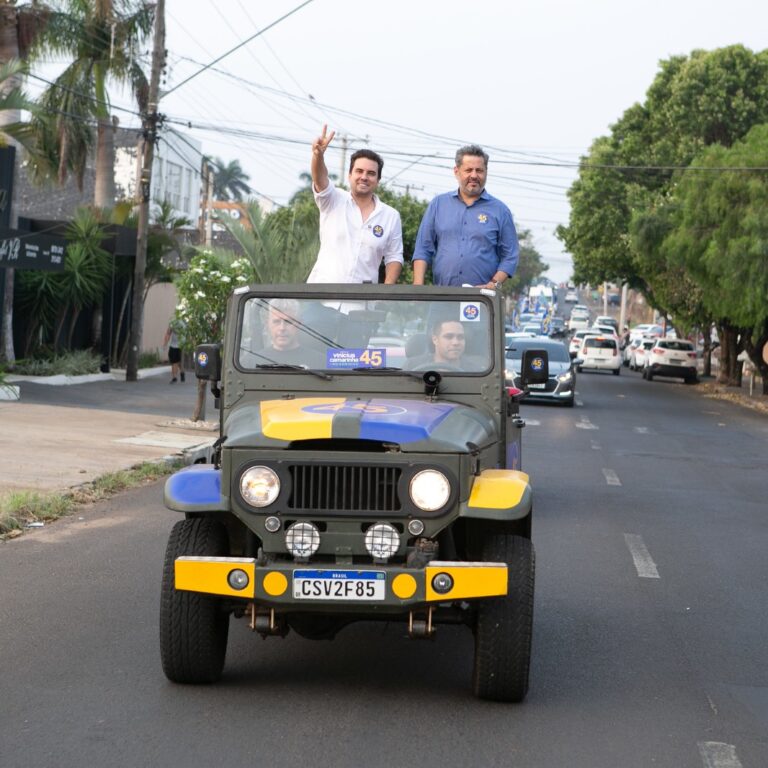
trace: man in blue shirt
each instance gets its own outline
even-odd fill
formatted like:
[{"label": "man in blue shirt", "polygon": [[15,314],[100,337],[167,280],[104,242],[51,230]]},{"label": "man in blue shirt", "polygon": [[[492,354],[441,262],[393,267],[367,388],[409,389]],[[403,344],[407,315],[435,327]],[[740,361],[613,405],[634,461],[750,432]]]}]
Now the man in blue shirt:
[{"label": "man in blue shirt", "polygon": [[413,258],[414,285],[423,285],[427,268],[431,264],[434,284],[458,286],[467,284],[490,288],[499,288],[503,281],[514,274],[519,256],[519,245],[511,212],[505,204],[487,193],[485,186],[487,175],[488,155],[477,144],[460,148],[456,153],[454,174],[459,184],[458,190],[439,195],[432,200],[419,227]]}]

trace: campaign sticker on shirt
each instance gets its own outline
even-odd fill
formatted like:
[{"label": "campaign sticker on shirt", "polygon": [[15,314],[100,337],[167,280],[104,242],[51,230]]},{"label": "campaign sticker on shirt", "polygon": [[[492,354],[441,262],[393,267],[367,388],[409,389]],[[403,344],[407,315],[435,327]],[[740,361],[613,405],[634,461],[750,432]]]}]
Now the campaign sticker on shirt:
[{"label": "campaign sticker on shirt", "polygon": [[483,213],[479,213],[481,214],[478,214],[478,222],[482,224],[483,224],[487,223],[488,219],[488,215]]},{"label": "campaign sticker on shirt", "polygon": [[386,366],[386,348],[381,348],[371,349],[365,348],[353,349],[346,348],[342,349],[327,349],[326,368],[330,369],[379,368]]},{"label": "campaign sticker on shirt", "polygon": [[382,237],[384,231],[382,226],[377,224],[378,225],[373,226],[372,231],[374,235],[378,238]]},{"label": "campaign sticker on shirt", "polygon": [[461,320],[467,322],[480,322],[480,307],[478,303],[474,302],[461,302],[460,306]]}]

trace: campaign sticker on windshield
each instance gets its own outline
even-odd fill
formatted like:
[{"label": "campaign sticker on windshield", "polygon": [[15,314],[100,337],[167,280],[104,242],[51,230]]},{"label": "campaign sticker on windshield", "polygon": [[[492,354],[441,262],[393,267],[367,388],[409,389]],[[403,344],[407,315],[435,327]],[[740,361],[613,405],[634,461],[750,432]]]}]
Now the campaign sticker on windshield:
[{"label": "campaign sticker on windshield", "polygon": [[480,304],[477,302],[461,302],[460,307],[460,319],[464,322],[480,322]]},{"label": "campaign sticker on windshield", "polygon": [[379,368],[386,366],[386,348],[357,348],[353,349],[347,348],[341,349],[327,349],[326,368],[330,369]]}]

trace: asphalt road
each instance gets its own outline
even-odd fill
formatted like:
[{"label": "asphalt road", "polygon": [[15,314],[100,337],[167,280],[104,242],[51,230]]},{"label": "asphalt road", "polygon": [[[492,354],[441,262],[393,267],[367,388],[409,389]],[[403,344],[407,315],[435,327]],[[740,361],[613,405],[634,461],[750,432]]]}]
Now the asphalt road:
[{"label": "asphalt road", "polygon": [[768,419],[725,402],[705,400],[692,388],[670,381],[647,382],[623,370],[622,375],[586,374],[579,376],[577,408],[525,405],[524,464],[535,485],[534,540],[537,552],[536,615],[531,690],[524,705],[478,702],[470,694],[472,637],[466,628],[440,628],[434,641],[409,641],[397,625],[357,625],[343,631],[333,643],[307,641],[297,636],[263,641],[240,622],[233,623],[224,680],[211,687],[180,687],[167,682],[160,669],[157,633],[160,573],[165,542],[176,515],[161,507],[161,484],[138,489],[84,511],[80,515],[0,546],[0,651],[3,661],[0,701],[0,764],[3,768],[121,766],[513,766],[529,768],[764,768],[768,763],[768,530],[765,507]]}]

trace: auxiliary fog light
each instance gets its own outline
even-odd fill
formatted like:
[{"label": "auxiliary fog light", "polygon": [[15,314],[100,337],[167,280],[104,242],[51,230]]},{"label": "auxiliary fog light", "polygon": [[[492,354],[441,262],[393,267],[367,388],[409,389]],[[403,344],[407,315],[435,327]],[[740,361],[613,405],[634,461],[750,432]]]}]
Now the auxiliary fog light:
[{"label": "auxiliary fog light", "polygon": [[432,580],[432,589],[439,594],[447,594],[453,587],[454,582],[452,577],[447,573],[442,572],[435,575]]},{"label": "auxiliary fog light", "polygon": [[424,523],[418,519],[411,519],[408,524],[408,530],[412,535],[417,536],[421,535],[425,529]]},{"label": "auxiliary fog light", "polygon": [[450,495],[450,483],[444,474],[435,469],[427,469],[419,472],[413,477],[410,483],[409,493],[414,504],[419,508],[425,511],[436,511],[446,504]]},{"label": "auxiliary fog light", "polygon": [[264,507],[273,503],[279,494],[280,488],[280,482],[276,473],[268,467],[262,466],[255,466],[245,470],[240,479],[240,492],[245,502],[254,507]]},{"label": "auxiliary fog light", "polygon": [[379,560],[386,560],[393,556],[398,550],[400,542],[400,537],[398,531],[391,525],[387,523],[376,523],[367,529],[365,535],[365,544],[366,548],[373,558]]},{"label": "auxiliary fog light", "polygon": [[301,558],[307,558],[313,555],[318,549],[320,545],[320,535],[318,529],[314,524],[307,522],[299,522],[292,525],[287,529],[285,537],[286,546],[288,550],[294,557]]},{"label": "auxiliary fog light", "polygon": [[235,590],[243,590],[249,585],[249,576],[243,569],[233,569],[228,575],[227,580],[230,587]]}]

